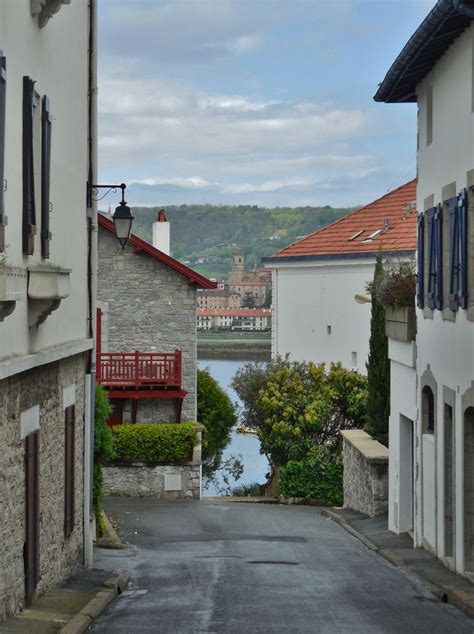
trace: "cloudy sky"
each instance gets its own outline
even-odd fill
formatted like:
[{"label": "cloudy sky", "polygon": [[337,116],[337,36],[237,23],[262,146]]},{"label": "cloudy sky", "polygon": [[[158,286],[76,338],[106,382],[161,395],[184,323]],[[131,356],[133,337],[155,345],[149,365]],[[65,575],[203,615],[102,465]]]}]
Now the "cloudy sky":
[{"label": "cloudy sky", "polygon": [[101,0],[99,12],[99,93],[100,181],[126,181],[130,186],[127,198],[131,204],[162,205],[178,203],[201,203],[256,204],[265,206],[346,205],[364,204],[415,176],[416,105],[376,104],[372,97],[393,60],[435,2],[423,0]]}]

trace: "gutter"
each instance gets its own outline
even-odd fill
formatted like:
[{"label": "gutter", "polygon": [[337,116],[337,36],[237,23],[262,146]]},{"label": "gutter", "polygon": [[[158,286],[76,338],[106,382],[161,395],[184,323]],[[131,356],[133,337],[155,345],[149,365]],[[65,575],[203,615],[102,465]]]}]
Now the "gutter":
[{"label": "gutter", "polygon": [[316,255],[292,256],[271,256],[262,258],[262,262],[266,265],[275,265],[281,263],[312,262],[346,260],[364,260],[376,258],[380,253],[384,257],[406,257],[415,256],[416,248],[408,250],[394,251],[380,251],[357,253],[346,253],[338,254]]}]

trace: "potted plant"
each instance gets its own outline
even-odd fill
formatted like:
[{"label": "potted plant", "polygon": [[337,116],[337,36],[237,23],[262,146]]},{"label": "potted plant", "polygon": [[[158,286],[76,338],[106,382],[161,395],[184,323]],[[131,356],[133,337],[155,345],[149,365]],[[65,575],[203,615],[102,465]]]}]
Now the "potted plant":
[{"label": "potted plant", "polygon": [[416,335],[416,320],[415,305],[416,283],[416,274],[414,262],[410,261],[401,261],[394,265],[389,266],[377,292],[377,298],[385,309],[385,331],[387,336],[397,340],[408,342],[413,341]]}]

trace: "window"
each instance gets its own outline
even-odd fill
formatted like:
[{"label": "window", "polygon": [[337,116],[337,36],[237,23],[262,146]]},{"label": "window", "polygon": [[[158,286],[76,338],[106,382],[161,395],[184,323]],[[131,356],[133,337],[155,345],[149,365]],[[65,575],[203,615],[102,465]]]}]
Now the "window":
[{"label": "window", "polygon": [[34,237],[36,233],[36,211],[34,177],[34,112],[37,105],[37,95],[34,89],[34,81],[25,76],[23,79],[23,221],[22,225],[23,251],[24,255],[32,255],[34,252]]},{"label": "window", "polygon": [[352,241],[356,239],[358,237],[363,233],[364,233],[364,230],[359,230],[349,238],[348,237],[348,241]]},{"label": "window", "polygon": [[468,209],[467,190],[463,190],[459,195],[448,200],[449,228],[449,254],[450,258],[449,267],[449,306],[451,310],[457,310],[459,307],[466,308],[468,295],[467,286],[467,219]]},{"label": "window", "polygon": [[51,235],[49,228],[50,198],[50,181],[51,159],[51,127],[50,104],[49,100],[47,96],[43,96],[42,104],[41,127],[41,256],[44,258],[49,258],[49,246]]},{"label": "window", "polygon": [[5,226],[7,223],[7,218],[5,214],[4,189],[4,176],[5,154],[5,128],[6,106],[6,82],[7,78],[6,67],[6,59],[3,55],[3,51],[0,51],[0,251],[3,251],[5,247]]},{"label": "window", "polygon": [[434,396],[433,392],[429,386],[425,386],[422,391],[422,419],[423,433],[434,433],[435,429],[435,419],[434,400]]},{"label": "window", "polygon": [[428,306],[432,309],[442,309],[443,304],[442,279],[442,208],[439,204],[438,207],[434,207],[428,210],[427,214],[428,226],[429,255],[428,262],[429,266],[428,277]]},{"label": "window", "polygon": [[417,241],[417,285],[416,289],[417,305],[420,309],[424,307],[424,269],[425,247],[425,218],[424,214],[419,214],[418,218]]},{"label": "window", "polygon": [[75,486],[75,453],[74,449],[75,439],[75,405],[70,405],[65,410],[65,477],[64,524],[64,534],[67,539],[72,534],[74,527],[74,506],[75,502],[74,498]]}]

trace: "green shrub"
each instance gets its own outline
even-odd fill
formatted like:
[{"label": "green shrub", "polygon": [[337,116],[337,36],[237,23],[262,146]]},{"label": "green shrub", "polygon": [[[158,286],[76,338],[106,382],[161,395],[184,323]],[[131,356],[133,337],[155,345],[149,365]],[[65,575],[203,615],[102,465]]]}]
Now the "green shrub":
[{"label": "green shrub", "polygon": [[115,459],[119,461],[135,461],[152,462],[175,461],[186,461],[192,457],[193,447],[197,439],[195,423],[183,423],[179,424],[173,423],[167,424],[153,423],[147,424],[117,425],[112,430]]},{"label": "green shrub", "polygon": [[101,514],[103,502],[103,482],[102,465],[106,462],[113,458],[114,454],[111,429],[107,426],[107,421],[113,409],[105,389],[101,386],[97,384],[95,395],[95,412],[94,435],[94,454],[93,477],[93,503],[96,519],[97,532],[100,537],[102,534],[102,514]]},{"label": "green shrub", "polygon": [[231,495],[238,497],[256,497],[260,496],[261,485],[256,482],[248,484],[242,484],[238,486],[231,489]]},{"label": "green shrub", "polygon": [[285,497],[299,497],[307,499],[317,499],[328,505],[341,505],[343,500],[343,468],[342,459],[339,455],[332,453],[324,448],[318,448],[311,451],[304,459],[299,461],[291,460],[279,470],[279,479],[278,492]]}]

